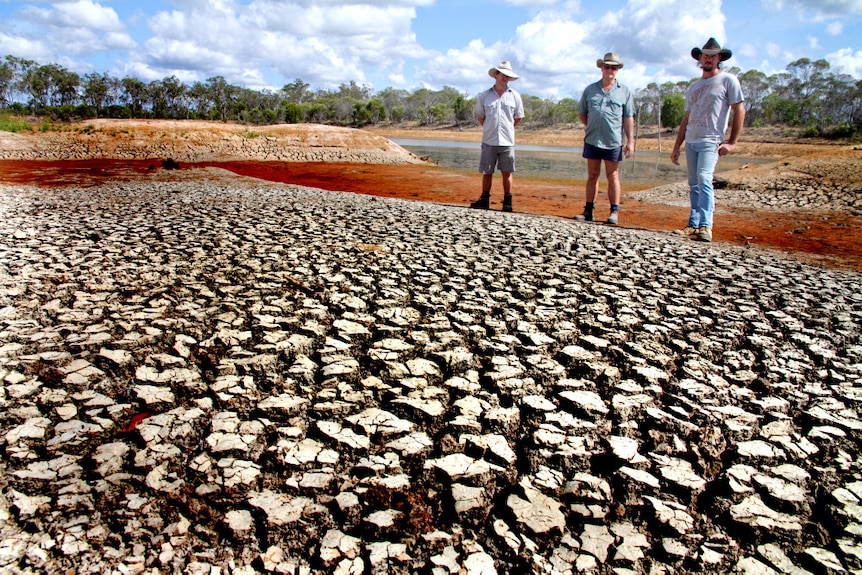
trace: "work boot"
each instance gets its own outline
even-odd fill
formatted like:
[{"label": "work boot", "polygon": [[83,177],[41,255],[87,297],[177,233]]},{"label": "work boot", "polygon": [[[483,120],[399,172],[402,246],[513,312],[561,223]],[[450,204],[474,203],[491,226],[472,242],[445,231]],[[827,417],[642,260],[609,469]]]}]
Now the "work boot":
[{"label": "work boot", "polygon": [[507,193],[504,197],[502,209],[505,212],[511,212],[513,211],[512,204],[512,195]]},{"label": "work boot", "polygon": [[673,234],[689,238],[694,238],[698,233],[699,229],[690,226],[686,226],[686,227],[680,230],[673,230]]},{"label": "work boot", "polygon": [[482,209],[486,210],[489,209],[490,199],[490,191],[483,191],[479,199],[475,201],[470,204],[470,208],[477,209]]},{"label": "work boot", "polygon": [[693,239],[703,242],[712,242],[712,231],[710,227],[700,227],[697,234]]},{"label": "work boot", "polygon": [[616,225],[618,224],[618,220],[619,212],[618,210],[612,210],[608,218],[606,223],[610,225]]},{"label": "work boot", "polygon": [[576,215],[574,219],[577,221],[587,221],[592,222],[594,219],[593,213],[593,209],[589,208],[585,208],[583,213],[579,215]]}]

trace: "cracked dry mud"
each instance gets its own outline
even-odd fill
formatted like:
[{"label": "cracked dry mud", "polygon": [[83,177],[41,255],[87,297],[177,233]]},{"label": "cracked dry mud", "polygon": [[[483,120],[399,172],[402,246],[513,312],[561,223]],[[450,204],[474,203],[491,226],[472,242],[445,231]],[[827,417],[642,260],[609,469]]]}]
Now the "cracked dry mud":
[{"label": "cracked dry mud", "polygon": [[722,244],[700,244],[656,232],[574,224],[551,218],[336,193],[228,176],[201,178],[190,172],[82,187],[0,186],[0,570],[12,573],[467,573],[837,573],[862,571],[862,478],[860,474],[862,300],[859,272],[814,268],[789,257]]}]

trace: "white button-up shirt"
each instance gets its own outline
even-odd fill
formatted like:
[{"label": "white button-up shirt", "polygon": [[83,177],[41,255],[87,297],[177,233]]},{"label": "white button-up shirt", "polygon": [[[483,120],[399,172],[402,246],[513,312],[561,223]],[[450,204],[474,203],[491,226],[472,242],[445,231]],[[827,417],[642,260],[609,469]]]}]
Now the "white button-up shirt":
[{"label": "white button-up shirt", "polygon": [[495,146],[515,146],[515,119],[524,118],[524,109],[521,97],[515,90],[509,88],[499,96],[493,87],[479,94],[474,110],[474,115],[478,118],[484,118],[482,143]]}]

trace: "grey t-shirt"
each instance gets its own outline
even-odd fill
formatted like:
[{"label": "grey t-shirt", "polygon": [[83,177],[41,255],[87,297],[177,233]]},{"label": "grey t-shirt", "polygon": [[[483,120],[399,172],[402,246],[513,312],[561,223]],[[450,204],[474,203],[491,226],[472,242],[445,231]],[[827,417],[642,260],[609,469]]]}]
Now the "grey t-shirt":
[{"label": "grey t-shirt", "polygon": [[685,111],[690,112],[685,136],[685,140],[689,143],[711,141],[723,143],[729,120],[729,112],[732,105],[742,102],[744,98],[738,78],[731,74],[723,72],[710,78],[697,80],[689,88],[686,95]]}]

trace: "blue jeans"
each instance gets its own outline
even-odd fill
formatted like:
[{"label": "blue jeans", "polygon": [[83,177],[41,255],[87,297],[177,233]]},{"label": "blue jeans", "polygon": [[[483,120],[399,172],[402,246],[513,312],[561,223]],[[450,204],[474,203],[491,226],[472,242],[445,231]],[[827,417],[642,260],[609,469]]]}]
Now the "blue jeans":
[{"label": "blue jeans", "polygon": [[688,173],[688,182],[690,189],[690,201],[691,211],[688,226],[693,228],[706,227],[712,228],[715,205],[713,185],[713,173],[718,160],[718,142],[697,142],[686,144],[685,148]]}]

